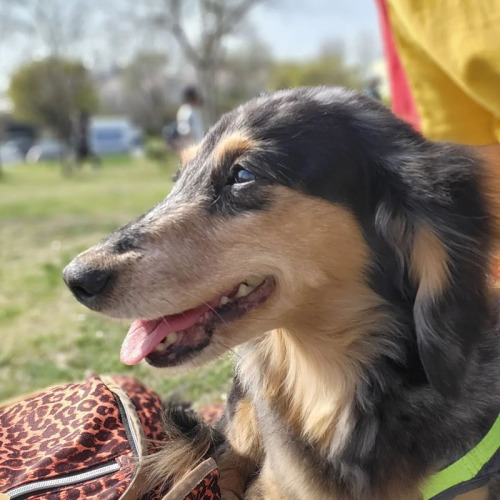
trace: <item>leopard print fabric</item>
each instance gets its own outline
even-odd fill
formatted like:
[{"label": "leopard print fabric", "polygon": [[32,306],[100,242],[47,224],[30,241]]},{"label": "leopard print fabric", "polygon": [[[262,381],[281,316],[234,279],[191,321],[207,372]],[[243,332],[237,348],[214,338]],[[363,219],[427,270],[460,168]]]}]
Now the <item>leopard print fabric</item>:
[{"label": "leopard print fabric", "polygon": [[133,456],[120,416],[118,406],[112,394],[98,377],[92,377],[84,383],[58,386],[35,395],[4,409],[0,413],[0,492],[6,492],[15,487],[89,469],[119,459],[123,465],[117,473],[88,483],[32,498],[68,499],[87,498],[118,498],[121,491],[125,490],[133,473]]},{"label": "leopard print fabric", "polygon": [[[122,422],[118,405],[112,392],[99,377],[93,376],[83,383],[59,386],[46,390],[8,407],[0,408],[0,493],[4,493],[14,488],[89,470],[115,461],[120,464],[120,470],[80,484],[30,494],[29,499],[66,500],[95,499],[118,500],[128,487],[134,475],[136,462]],[[128,394],[136,410],[148,442],[148,453],[154,453],[159,442],[168,439],[163,429],[162,403],[158,395],[132,377],[116,376],[112,379]],[[186,500],[220,500],[217,470],[213,470],[187,495]],[[167,491],[155,491],[141,499],[160,500]]]},{"label": "leopard print fabric", "polygon": [[212,470],[188,495],[185,500],[221,500],[221,494],[220,489],[218,484],[219,474],[217,470]]}]

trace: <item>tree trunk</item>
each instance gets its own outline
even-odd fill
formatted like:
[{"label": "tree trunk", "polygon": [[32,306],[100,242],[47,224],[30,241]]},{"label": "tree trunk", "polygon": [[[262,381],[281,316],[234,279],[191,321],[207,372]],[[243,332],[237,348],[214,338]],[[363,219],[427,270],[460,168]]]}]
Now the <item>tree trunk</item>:
[{"label": "tree trunk", "polygon": [[207,128],[214,124],[217,118],[215,99],[215,88],[211,69],[206,67],[197,68],[197,76],[199,83],[201,93],[203,97],[203,111],[205,126]]},{"label": "tree trunk", "polygon": [[214,124],[219,117],[218,100],[217,86],[215,81],[216,69],[212,64],[207,64],[202,67],[197,69],[197,75],[201,92],[204,100],[204,107],[205,126],[208,128]]},{"label": "tree trunk", "polygon": [[[4,126],[1,116],[0,118],[0,147],[3,143],[4,137]],[[1,153],[0,155],[0,179],[3,175],[3,165]]]}]

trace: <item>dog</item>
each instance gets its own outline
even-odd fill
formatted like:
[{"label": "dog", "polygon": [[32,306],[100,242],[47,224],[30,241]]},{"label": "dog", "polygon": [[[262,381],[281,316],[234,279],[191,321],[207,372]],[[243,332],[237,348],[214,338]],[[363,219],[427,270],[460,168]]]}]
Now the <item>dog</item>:
[{"label": "dog", "polygon": [[218,456],[223,499],[302,499],[383,500],[422,498],[421,488],[432,475],[461,458],[482,440],[497,419],[500,408],[500,342],[497,298],[488,283],[488,266],[500,233],[498,197],[500,167],[492,150],[430,142],[372,98],[345,89],[321,87],[287,90],[261,96],[224,115],[184,160],[170,195],[153,209],[110,235],[107,239],[76,257],[63,272],[65,281],[78,300],[91,309],[112,317],[134,320],[121,349],[121,360],[132,365],[144,359],[157,368],[194,368],[231,350],[236,351],[233,389],[229,396],[223,427],[227,442]]}]

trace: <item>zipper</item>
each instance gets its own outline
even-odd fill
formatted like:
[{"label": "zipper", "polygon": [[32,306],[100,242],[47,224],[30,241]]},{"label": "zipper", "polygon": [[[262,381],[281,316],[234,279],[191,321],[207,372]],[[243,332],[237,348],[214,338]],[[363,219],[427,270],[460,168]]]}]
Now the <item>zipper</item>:
[{"label": "zipper", "polygon": [[83,472],[72,474],[57,478],[44,480],[28,484],[14,488],[6,492],[10,499],[19,499],[24,498],[35,493],[40,493],[49,490],[73,485],[90,480],[96,479],[105,475],[118,471],[120,467],[119,463],[114,460],[113,461],[103,465],[96,466]]},{"label": "zipper", "polygon": [[139,449],[140,451],[139,441],[133,426],[130,415],[126,410],[124,405],[120,399],[116,394],[113,394],[118,407],[121,418],[123,425],[134,456],[135,458],[139,458]]}]

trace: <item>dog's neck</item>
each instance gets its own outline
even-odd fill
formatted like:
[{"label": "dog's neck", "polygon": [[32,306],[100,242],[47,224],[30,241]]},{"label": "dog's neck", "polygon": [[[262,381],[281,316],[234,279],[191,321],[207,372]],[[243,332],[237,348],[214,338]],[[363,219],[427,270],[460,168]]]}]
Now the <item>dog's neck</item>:
[{"label": "dog's neck", "polygon": [[[362,464],[364,460],[355,454],[369,453],[373,457],[372,449],[376,444],[376,432],[373,425],[373,414],[378,414],[378,409],[369,405],[380,402],[367,400],[366,381],[376,380],[380,364],[397,364],[405,355],[401,343],[395,342],[395,336],[404,334],[402,325],[396,322],[387,303],[367,287],[349,290],[335,298],[325,289],[320,295],[326,298],[321,306],[317,301],[314,313],[301,320],[297,317],[283,328],[272,331],[246,345],[242,350],[236,366],[238,378],[255,405],[264,409],[264,418],[274,418],[286,434],[296,436],[292,446],[298,446],[298,453],[306,455],[315,463],[331,469],[329,474],[335,475],[346,458]],[[408,469],[404,469],[400,477],[397,473],[382,484],[388,489],[374,494],[369,498],[420,498],[418,491],[420,478],[417,474],[410,482],[406,473]],[[373,493],[369,469],[358,470],[359,474],[350,478],[338,493],[344,498],[359,498],[360,491]]]},{"label": "dog's neck", "polygon": [[290,427],[307,441],[315,444],[327,457],[332,457],[343,449],[354,424],[352,413],[355,402],[356,390],[364,370],[378,355],[376,343],[370,335],[377,324],[388,326],[391,320],[387,314],[382,300],[367,288],[359,288],[333,298],[326,290],[319,293],[325,300],[316,302],[314,312],[307,317],[303,314],[293,319],[287,327],[269,332],[262,338],[250,344],[244,351],[238,363],[238,370],[251,387],[256,382],[260,387],[260,393],[280,414]]}]

